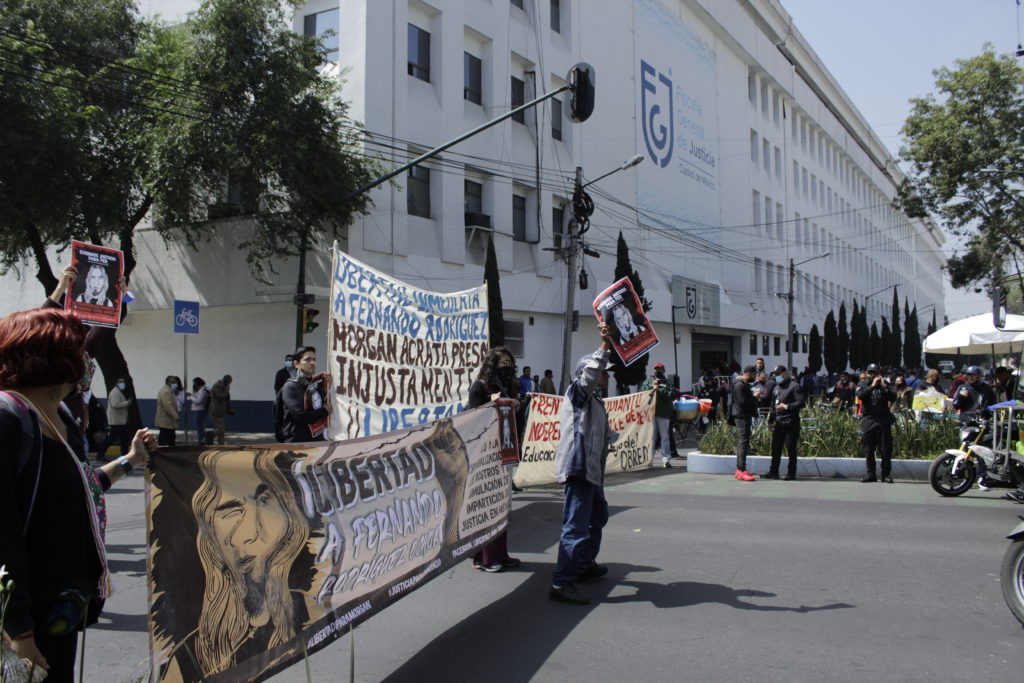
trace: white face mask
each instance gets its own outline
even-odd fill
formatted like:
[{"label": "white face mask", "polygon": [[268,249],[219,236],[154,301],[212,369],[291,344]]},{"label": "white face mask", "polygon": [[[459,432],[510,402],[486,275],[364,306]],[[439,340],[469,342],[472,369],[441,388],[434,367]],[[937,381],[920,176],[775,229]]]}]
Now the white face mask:
[{"label": "white face mask", "polygon": [[179,387],[180,386],[176,383],[172,383],[169,388],[173,391],[177,391]]},{"label": "white face mask", "polygon": [[285,361],[284,364],[283,364],[286,369],[290,369],[294,366],[293,365],[291,361]]},{"label": "white face mask", "polygon": [[126,388],[126,384],[122,382],[117,384],[117,388],[122,391],[124,391]]},{"label": "white face mask", "polygon": [[775,379],[776,383],[781,383],[783,380],[784,375],[779,374],[774,376],[774,381]]}]

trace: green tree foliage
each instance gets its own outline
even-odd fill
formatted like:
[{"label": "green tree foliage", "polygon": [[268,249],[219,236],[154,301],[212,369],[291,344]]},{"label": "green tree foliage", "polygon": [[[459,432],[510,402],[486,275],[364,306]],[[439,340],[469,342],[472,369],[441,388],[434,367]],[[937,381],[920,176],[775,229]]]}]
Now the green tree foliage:
[{"label": "green tree foliage", "polygon": [[837,355],[836,362],[841,371],[847,368],[850,348],[850,335],[848,327],[846,308],[845,301],[840,303],[839,315],[837,323]]},{"label": "green tree foliage", "polygon": [[838,365],[838,334],[834,311],[830,310],[824,322],[823,341],[823,358],[825,367],[829,374],[838,372],[842,369]]},{"label": "green tree foliage", "polygon": [[[869,349],[876,350],[881,348],[881,338],[877,328],[876,323],[872,322],[870,327],[869,340]],[[877,356],[873,358],[870,354],[875,352],[873,351],[869,351],[869,355],[867,356],[865,366],[873,362],[877,362],[880,360]]]},{"label": "green tree foliage", "polygon": [[860,318],[858,324],[858,334],[861,341],[860,363],[856,369],[863,369],[868,364],[877,360],[873,354],[877,354],[878,344],[872,345],[867,319],[867,301],[860,310]]},{"label": "green tree foliage", "polygon": [[[11,268],[30,262],[47,293],[57,284],[46,248],[66,249],[71,238],[115,246],[125,252],[125,273],[129,280],[135,266],[134,231],[148,215],[162,237],[195,246],[217,226],[209,219],[224,200],[224,184],[231,179],[241,190],[241,202],[233,209],[251,215],[251,231],[239,244],[257,276],[271,268],[273,258],[295,253],[303,235],[337,238],[354,217],[367,209],[366,196],[341,204],[337,198],[375,177],[375,167],[358,148],[359,129],[349,121],[337,80],[318,71],[323,51],[317,40],[293,33],[284,6],[274,0],[206,1],[182,23],[169,27],[141,21],[131,0],[11,0],[0,7],[0,110],[4,113],[0,139],[0,266]],[[114,335],[96,357],[109,389],[117,376],[131,377]],[[136,401],[132,403],[134,425],[140,424]]]},{"label": "green tree foliage", "polygon": [[890,342],[888,347],[889,359],[888,364],[893,367],[900,365],[902,356],[902,327],[900,321],[900,309],[898,299],[898,288],[894,286],[891,309],[892,313],[891,333]]},{"label": "green tree foliage", "polygon": [[[638,272],[632,268],[627,244],[620,229],[618,236],[617,245],[617,255],[613,282],[628,277],[642,305],[644,312],[651,310],[652,304],[646,297],[642,282]],[[646,377],[649,354],[646,354],[627,367],[617,362],[613,371],[619,394],[628,393],[627,387],[641,384]]]},{"label": "green tree foliage", "polygon": [[994,265],[1020,278],[1020,261],[1024,252],[1024,119],[1024,70],[1012,55],[997,55],[989,44],[981,55],[956,61],[953,68],[941,67],[935,71],[935,93],[912,100],[913,108],[902,130],[905,142],[900,154],[911,170],[900,191],[899,204],[913,216],[934,215],[951,232],[964,240],[967,247],[946,262],[953,286],[963,288],[988,279]]},{"label": "green tree foliage", "polygon": [[886,317],[882,316],[881,322],[880,343],[881,345],[879,359],[880,364],[887,366],[893,366],[893,350],[894,340],[892,332]]},{"label": "green tree foliage", "polygon": [[500,288],[499,273],[492,234],[488,234],[484,271],[484,281],[487,285],[489,339],[491,347],[505,345],[505,331],[503,315],[503,305]]},{"label": "green tree foliage", "polygon": [[852,311],[850,322],[848,363],[848,367],[857,368],[861,367],[861,360],[866,340],[862,339],[859,326],[860,318],[860,308],[854,298]]},{"label": "green tree foliage", "polygon": [[822,340],[821,335],[816,324],[813,324],[809,335],[808,350],[808,366],[812,373],[818,374],[822,366]]}]

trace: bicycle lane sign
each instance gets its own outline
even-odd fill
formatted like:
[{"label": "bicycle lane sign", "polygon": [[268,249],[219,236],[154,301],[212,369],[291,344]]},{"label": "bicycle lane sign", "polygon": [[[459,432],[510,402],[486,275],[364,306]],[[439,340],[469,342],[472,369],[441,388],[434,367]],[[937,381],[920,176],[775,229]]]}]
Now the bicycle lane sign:
[{"label": "bicycle lane sign", "polygon": [[200,306],[199,302],[175,300],[173,307],[173,332],[179,334],[199,334],[199,324]]}]

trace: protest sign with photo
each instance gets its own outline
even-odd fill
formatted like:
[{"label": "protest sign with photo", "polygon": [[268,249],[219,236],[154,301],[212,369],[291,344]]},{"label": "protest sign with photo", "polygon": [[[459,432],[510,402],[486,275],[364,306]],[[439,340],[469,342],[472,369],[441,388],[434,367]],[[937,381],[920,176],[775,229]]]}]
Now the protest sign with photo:
[{"label": "protest sign with photo", "polygon": [[427,423],[456,414],[466,404],[473,379],[488,350],[488,321],[486,285],[455,293],[438,293],[419,289],[386,275],[340,251],[335,244],[330,306],[330,328],[328,332],[329,370],[334,380],[330,438],[340,439],[364,437]]},{"label": "protest sign with photo", "polygon": [[506,527],[510,492],[508,469],[500,465],[501,436],[497,409],[487,405],[431,424],[372,437],[341,442],[237,447],[174,448],[149,461],[147,468],[147,504],[149,620],[152,676],[156,681],[261,681],[342,636],[345,632],[469,556]]},{"label": "protest sign with photo", "polygon": [[[651,466],[653,454],[655,391],[646,391],[613,398],[605,399],[609,427],[619,433],[618,441],[610,447],[606,462],[606,474],[643,469]],[[522,457],[513,477],[514,484],[521,487],[556,483],[554,463],[560,437],[560,413],[564,398],[560,396],[533,393],[523,439]]]},{"label": "protest sign with photo", "polygon": [[71,264],[77,267],[78,275],[71,288],[65,297],[65,309],[73,311],[85,324],[117,328],[120,323],[122,301],[117,286],[123,272],[123,253],[118,250],[76,241],[71,241]]},{"label": "protest sign with photo", "polygon": [[614,349],[624,364],[629,365],[656,346],[659,340],[628,278],[622,278],[599,294],[592,305],[598,320],[607,324]]}]

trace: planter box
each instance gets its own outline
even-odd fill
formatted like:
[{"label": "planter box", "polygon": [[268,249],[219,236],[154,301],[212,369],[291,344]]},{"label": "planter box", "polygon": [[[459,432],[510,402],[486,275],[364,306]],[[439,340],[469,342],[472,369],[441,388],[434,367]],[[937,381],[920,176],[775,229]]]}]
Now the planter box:
[{"label": "planter box", "polygon": [[[834,478],[861,479],[866,473],[865,459],[861,458],[798,458],[797,477]],[[687,455],[687,471],[691,472],[717,474],[735,474],[736,455],[717,455],[692,452]],[[891,476],[896,479],[927,481],[932,460],[903,460],[893,458]],[[767,473],[770,462],[770,456],[747,455],[748,472],[755,475]],[[784,474],[788,463],[788,458],[784,452],[780,466],[780,474]],[[876,469],[880,467],[879,459]]]}]

